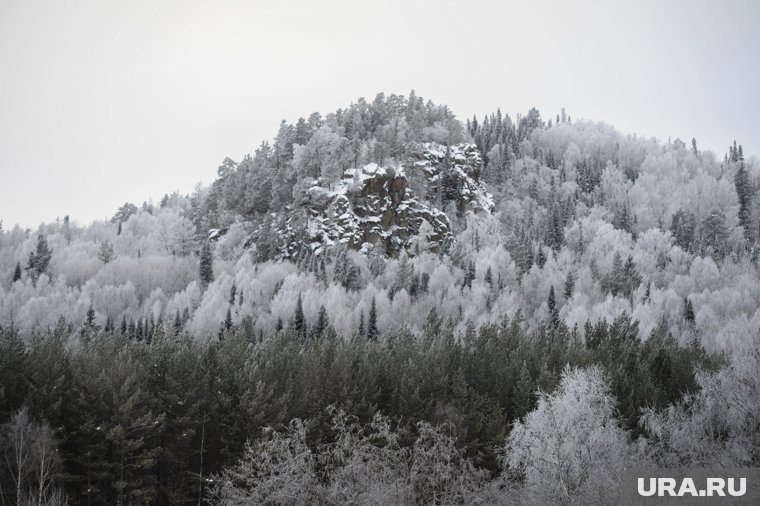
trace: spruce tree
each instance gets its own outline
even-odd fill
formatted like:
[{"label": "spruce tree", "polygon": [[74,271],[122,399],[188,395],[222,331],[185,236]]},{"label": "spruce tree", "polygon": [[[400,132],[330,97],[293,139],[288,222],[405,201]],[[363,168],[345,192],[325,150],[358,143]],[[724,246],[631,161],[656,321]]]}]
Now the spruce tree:
[{"label": "spruce tree", "polygon": [[685,321],[692,326],[695,322],[695,315],[693,305],[689,299],[685,297],[684,300],[684,313],[683,313]]},{"label": "spruce tree", "polygon": [[93,307],[91,303],[86,314],[86,321],[85,325],[89,328],[93,328],[94,326],[95,316],[95,312]]},{"label": "spruce tree", "polygon": [[377,317],[376,302],[374,297],[373,297],[370,309],[368,322],[367,329],[367,336],[368,340],[376,340],[378,336],[377,321]]},{"label": "spruce tree", "polygon": [[174,330],[175,334],[179,334],[181,330],[182,326],[182,321],[180,316],[179,309],[177,309],[175,314],[174,323]]},{"label": "spruce tree", "polygon": [[209,241],[205,241],[203,244],[200,255],[200,276],[201,284],[204,290],[214,279],[213,266],[213,258],[210,246]]},{"label": "spruce tree", "polygon": [[575,284],[575,276],[571,271],[567,276],[565,281],[564,288],[564,296],[566,300],[569,300],[572,296],[574,290]]},{"label": "spruce tree", "polygon": [[297,335],[303,339],[305,339],[307,335],[307,327],[303,310],[302,299],[301,293],[299,294],[293,320],[293,327]]},{"label": "spruce tree", "polygon": [[20,262],[17,262],[15,267],[13,276],[12,281],[14,283],[19,280],[20,280],[22,276],[22,272]]},{"label": "spruce tree", "polygon": [[552,328],[556,329],[559,325],[560,321],[559,316],[559,311],[557,307],[556,297],[555,292],[554,285],[552,285],[549,294],[547,302],[549,313],[549,322]]},{"label": "spruce tree", "polygon": [[318,317],[316,324],[312,331],[313,338],[319,338],[323,336],[329,325],[329,319],[324,305],[321,305],[319,310]]},{"label": "spruce tree", "polygon": [[738,213],[739,223],[744,229],[745,238],[751,241],[752,235],[751,220],[752,188],[746,168],[744,163],[740,161],[740,165],[735,175],[734,181],[739,202],[739,209]]},{"label": "spruce tree", "polygon": [[232,321],[231,309],[228,307],[225,318],[224,323],[224,328],[229,331],[232,327],[233,322]]}]

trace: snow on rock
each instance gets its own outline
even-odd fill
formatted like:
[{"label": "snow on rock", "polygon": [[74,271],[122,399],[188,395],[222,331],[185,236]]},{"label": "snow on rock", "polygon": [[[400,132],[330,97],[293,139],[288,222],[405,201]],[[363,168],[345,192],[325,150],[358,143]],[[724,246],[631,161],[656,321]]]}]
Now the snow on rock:
[{"label": "snow on rock", "polygon": [[[436,144],[424,144],[418,153],[400,167],[381,167],[373,163],[357,169],[346,170],[341,179],[329,188],[317,185],[308,188],[303,204],[307,217],[306,229],[307,239],[299,244],[290,244],[282,256],[289,256],[301,250],[304,245],[316,255],[327,246],[343,243],[350,248],[367,252],[376,247],[390,256],[396,256],[403,250],[412,253],[413,238],[417,236],[424,221],[430,225],[425,241],[432,251],[437,251],[451,236],[451,225],[448,216],[437,207],[456,202],[457,212],[491,212],[494,204],[479,178],[483,160],[474,144],[459,144],[449,148]],[[427,189],[426,201],[421,201],[408,186],[408,177],[413,174],[420,177]]]}]

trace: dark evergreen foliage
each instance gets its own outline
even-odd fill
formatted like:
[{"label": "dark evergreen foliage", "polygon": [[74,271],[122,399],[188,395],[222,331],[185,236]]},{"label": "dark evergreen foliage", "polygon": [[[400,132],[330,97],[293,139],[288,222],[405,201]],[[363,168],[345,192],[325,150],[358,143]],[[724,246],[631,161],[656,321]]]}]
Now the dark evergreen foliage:
[{"label": "dark evergreen foliage", "polygon": [[[447,423],[470,459],[494,473],[500,469],[495,449],[502,444],[512,421],[522,417],[534,407],[536,390],[552,391],[567,363],[574,366],[602,365],[609,374],[622,420],[636,433],[641,407],[664,406],[697,387],[693,377],[697,369],[713,370],[721,363],[695,343],[681,348],[663,327],[655,330],[646,342],[637,338],[637,324],[626,317],[588,327],[586,344],[559,322],[551,340],[527,333],[518,319],[471,329],[458,337],[431,312],[426,332],[418,337],[403,331],[371,336],[377,309],[371,308],[367,339],[347,340],[328,331],[305,343],[298,327],[252,342],[243,325],[230,327],[224,341],[197,345],[183,336],[157,330],[152,340],[134,340],[120,332],[99,339],[100,329],[88,329],[80,350],[65,347],[66,322],[25,344],[11,330],[0,331],[0,424],[25,403],[34,415],[55,425],[65,472],[60,478],[70,499],[85,504],[196,504],[210,477],[239,458],[246,440],[261,437],[264,426],[283,427],[294,417],[313,420],[309,444],[318,445],[331,431],[323,406],[341,406],[366,423],[379,411],[414,433],[417,421]],[[312,333],[329,327],[325,310]],[[13,489],[3,482],[3,493]]]}]

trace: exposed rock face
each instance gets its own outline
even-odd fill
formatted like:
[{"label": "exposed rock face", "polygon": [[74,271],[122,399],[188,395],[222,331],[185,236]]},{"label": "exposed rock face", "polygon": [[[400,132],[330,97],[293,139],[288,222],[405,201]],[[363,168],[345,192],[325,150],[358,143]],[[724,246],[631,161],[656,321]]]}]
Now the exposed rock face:
[{"label": "exposed rock face", "polygon": [[[391,256],[396,256],[403,250],[411,251],[413,239],[422,230],[427,248],[436,252],[451,235],[451,224],[446,214],[438,208],[452,202],[456,203],[457,212],[492,212],[493,204],[483,185],[479,180],[482,160],[475,146],[471,144],[462,144],[447,148],[441,145],[427,144],[409,162],[398,168],[386,168],[371,164],[359,169],[349,169],[334,187],[313,186],[307,191],[304,205],[307,216],[307,238],[309,249],[317,254],[326,246],[340,243],[352,249],[368,250],[375,247]],[[422,202],[408,186],[408,176],[421,179],[427,190],[426,201]]]}]

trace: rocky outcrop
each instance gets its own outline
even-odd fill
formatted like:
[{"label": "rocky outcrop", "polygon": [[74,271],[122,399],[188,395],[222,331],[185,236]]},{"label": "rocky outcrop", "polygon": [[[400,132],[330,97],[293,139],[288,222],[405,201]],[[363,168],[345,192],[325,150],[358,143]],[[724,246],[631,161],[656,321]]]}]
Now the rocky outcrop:
[{"label": "rocky outcrop", "polygon": [[[312,253],[318,254],[327,246],[343,244],[350,248],[366,251],[376,248],[391,256],[397,256],[403,249],[412,254],[414,238],[423,233],[422,242],[428,250],[437,251],[451,236],[451,224],[449,218],[441,209],[449,202],[455,202],[457,211],[491,212],[494,205],[479,179],[482,162],[476,147],[470,143],[448,147],[427,143],[407,163],[397,168],[380,167],[374,164],[346,171],[340,181],[331,187],[324,187],[316,184],[307,190],[303,203],[306,214],[306,240]],[[409,187],[409,175],[422,179],[427,188],[425,202],[421,201]]]}]

